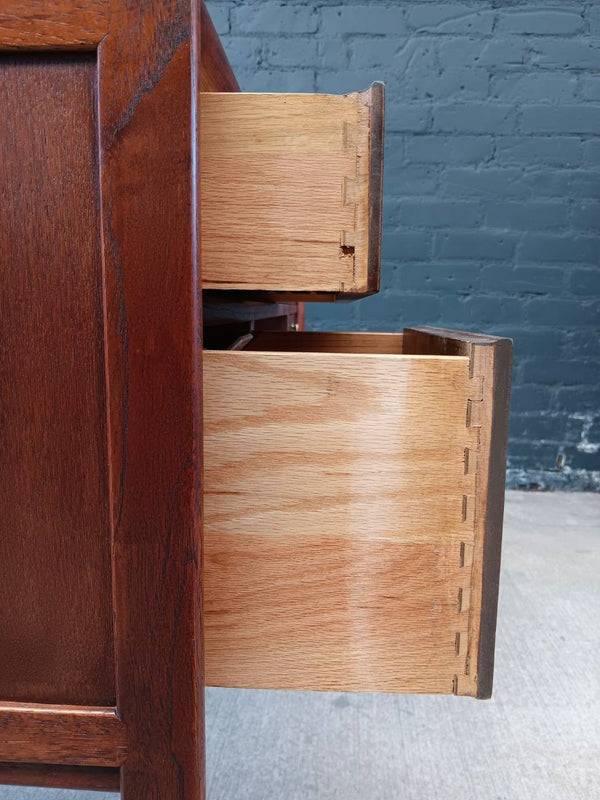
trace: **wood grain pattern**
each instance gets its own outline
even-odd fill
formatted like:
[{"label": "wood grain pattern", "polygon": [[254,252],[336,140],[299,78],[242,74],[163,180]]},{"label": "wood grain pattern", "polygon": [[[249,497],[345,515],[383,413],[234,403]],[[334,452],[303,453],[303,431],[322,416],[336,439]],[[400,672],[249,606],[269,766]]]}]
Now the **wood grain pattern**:
[{"label": "wood grain pattern", "polygon": [[[196,798],[203,795],[202,690],[199,521],[200,503],[199,352],[199,313],[197,298],[195,174],[192,170],[195,149],[194,116],[196,69],[196,29],[191,42],[190,6],[155,2],[130,11],[123,3],[114,32],[101,47],[101,110],[103,158],[103,188],[106,199],[105,233],[107,266],[107,337],[111,407],[113,502],[119,709],[132,734],[132,751],[122,771],[123,797]],[[119,55],[125,46],[135,54],[135,75],[139,85],[134,91],[119,68]],[[129,38],[139,31],[137,43]]]},{"label": "wood grain pattern", "polygon": [[49,763],[99,766],[103,767],[118,766],[124,761],[127,753],[127,730],[118,717],[114,708],[40,705],[11,703],[1,703],[0,708],[0,762]]},{"label": "wood grain pattern", "polygon": [[199,86],[200,9],[186,0],[149,0],[143,4],[112,0],[110,33],[99,48],[99,101],[106,319],[105,325],[109,406],[111,514],[113,536],[115,636],[117,663],[117,708],[130,736],[129,755],[121,770],[121,790],[124,800],[197,800],[204,797],[201,572],[201,313],[199,292],[197,106]]},{"label": "wood grain pattern", "polygon": [[247,345],[245,349],[250,350],[285,352],[291,352],[354,353],[400,355],[403,351],[403,334],[377,333],[364,333],[326,332],[304,331],[291,336],[274,332],[257,332],[252,340]]},{"label": "wood grain pattern", "polygon": [[[61,708],[6,709],[0,759],[29,762],[46,760],[66,764],[119,764],[124,758],[122,734],[126,727],[130,744],[120,775],[124,800],[198,800],[204,796],[202,651],[201,646],[201,324],[199,258],[198,114],[200,6],[189,0],[110,0],[110,29],[93,57],[19,53],[3,64],[2,181],[12,202],[0,228],[3,258],[2,385],[7,394],[7,446],[3,448],[2,512],[12,536],[2,537],[0,598],[10,614],[0,622],[1,700],[57,701]],[[41,43],[27,36],[27,19],[18,25],[25,51]],[[92,0],[76,7],[90,14],[100,7]],[[68,706],[115,706],[116,712]]]},{"label": "wood grain pattern", "polygon": [[[320,352],[206,352],[205,357],[205,614],[207,682],[211,685],[349,691],[453,692],[456,674],[465,672],[469,623],[470,567],[473,558],[474,462],[465,468],[465,449],[476,449],[477,431],[466,427],[467,403],[481,385],[469,375],[469,358]],[[475,683],[460,687],[475,695]]]},{"label": "wood grain pattern", "polygon": [[[206,93],[202,95],[202,238],[203,284],[205,288],[258,290],[281,293],[291,292],[359,295],[377,291],[379,276],[379,210],[381,199],[381,131],[383,108],[383,88],[379,84],[366,91],[343,96],[323,95],[278,95]],[[373,142],[377,143],[379,173],[370,158]]]},{"label": "wood grain pattern", "polygon": [[108,31],[108,16],[109,0],[3,0],[0,9],[0,49],[11,49],[24,47],[28,49],[94,49]]},{"label": "wood grain pattern", "polygon": [[96,69],[92,56],[2,54],[0,63],[0,193],[11,200],[3,205],[0,226],[0,259],[2,266],[0,332],[0,380],[2,388],[2,445],[0,449],[0,512],[3,533],[0,540],[0,700],[93,705],[115,705],[107,471],[101,265],[98,220],[98,163],[94,113]]},{"label": "wood grain pattern", "polygon": [[0,785],[32,786],[47,788],[74,789],[81,789],[90,791],[119,792],[120,788],[120,772],[118,768],[69,766],[7,763],[0,762]]}]

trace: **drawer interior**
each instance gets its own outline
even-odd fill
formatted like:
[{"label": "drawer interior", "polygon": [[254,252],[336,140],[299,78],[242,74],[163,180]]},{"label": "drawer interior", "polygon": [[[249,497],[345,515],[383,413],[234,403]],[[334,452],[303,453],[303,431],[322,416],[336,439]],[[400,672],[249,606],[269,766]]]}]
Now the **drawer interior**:
[{"label": "drawer interior", "polygon": [[379,82],[366,91],[344,95],[209,93],[201,94],[201,248],[203,288],[303,295],[316,299],[367,295],[379,289],[384,87]]},{"label": "drawer interior", "polygon": [[205,430],[205,612],[207,685],[269,688],[481,694],[478,684],[482,611],[483,530],[476,506],[476,487],[485,477],[485,435],[482,439],[484,362],[476,337],[466,341],[437,337],[435,346],[427,335],[409,331],[402,334],[263,333],[241,343],[244,349],[204,351]]}]

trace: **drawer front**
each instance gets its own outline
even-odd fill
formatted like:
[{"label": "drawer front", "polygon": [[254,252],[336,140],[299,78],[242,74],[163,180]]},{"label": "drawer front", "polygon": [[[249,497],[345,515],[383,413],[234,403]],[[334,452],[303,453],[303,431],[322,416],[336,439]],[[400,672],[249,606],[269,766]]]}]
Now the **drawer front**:
[{"label": "drawer front", "polygon": [[249,290],[281,294],[305,294],[317,299],[365,295],[378,290],[382,178],[383,84],[374,84],[368,91],[345,95],[208,93],[201,95],[201,244],[203,285],[205,289]]},{"label": "drawer front", "polygon": [[509,342],[488,338],[452,338],[448,333],[413,332],[392,336],[353,334],[283,334],[258,337],[252,351],[205,352],[205,620],[207,684],[267,688],[445,693],[488,696],[491,686],[501,518],[490,521],[491,506],[502,506],[503,470],[499,468],[490,508],[490,466],[492,455],[504,466],[506,431],[506,390],[509,379]]}]

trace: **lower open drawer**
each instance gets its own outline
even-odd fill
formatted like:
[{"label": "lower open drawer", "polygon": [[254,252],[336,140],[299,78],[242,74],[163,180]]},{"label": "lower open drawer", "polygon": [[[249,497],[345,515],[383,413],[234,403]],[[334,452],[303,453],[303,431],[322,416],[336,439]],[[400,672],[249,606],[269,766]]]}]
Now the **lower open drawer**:
[{"label": "lower open drawer", "polygon": [[445,693],[488,697],[491,692],[505,468],[511,343],[505,339],[426,328],[395,334],[266,333],[257,335],[243,350],[205,351],[205,645],[207,685],[234,687]]}]

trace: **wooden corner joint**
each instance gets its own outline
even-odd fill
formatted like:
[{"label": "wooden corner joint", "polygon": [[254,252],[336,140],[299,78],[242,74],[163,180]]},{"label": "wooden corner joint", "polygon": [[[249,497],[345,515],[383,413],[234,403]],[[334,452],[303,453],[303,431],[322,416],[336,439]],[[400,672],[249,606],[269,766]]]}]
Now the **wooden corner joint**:
[{"label": "wooden corner joint", "polygon": [[457,620],[454,647],[457,661],[452,683],[452,694],[473,694],[476,687],[477,676],[472,673],[472,653],[476,644],[473,634],[473,626],[476,610],[471,602],[473,593],[478,548],[477,543],[477,497],[480,489],[481,443],[481,428],[484,417],[483,409],[484,399],[484,376],[480,370],[479,348],[471,346],[469,350],[469,373],[467,399],[465,411],[465,444],[463,458],[464,475],[469,477],[465,484],[460,511],[461,525],[464,535],[460,537],[458,557]]}]

